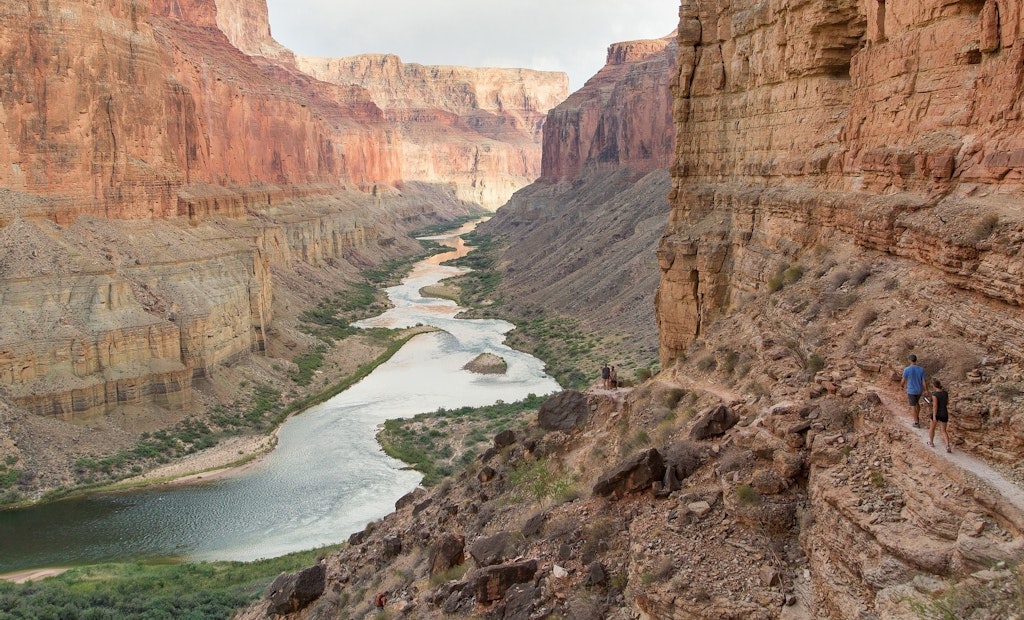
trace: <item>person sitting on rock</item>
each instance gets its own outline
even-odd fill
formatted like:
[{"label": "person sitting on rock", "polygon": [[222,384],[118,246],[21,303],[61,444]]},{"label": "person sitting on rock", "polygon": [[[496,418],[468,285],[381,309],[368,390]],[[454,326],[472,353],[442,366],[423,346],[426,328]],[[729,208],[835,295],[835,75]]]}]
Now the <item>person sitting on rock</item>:
[{"label": "person sitting on rock", "polygon": [[374,600],[375,606],[379,609],[383,609],[387,602],[387,596],[386,592],[378,592],[375,597],[375,602]]},{"label": "person sitting on rock", "polygon": [[933,410],[930,425],[928,446],[934,447],[934,439],[936,424],[940,425],[941,430],[945,440],[946,450],[947,454],[951,452],[951,443],[947,428],[948,422],[948,406],[949,394],[943,387],[942,383],[937,379],[933,379],[932,384],[937,391],[931,392],[932,398],[932,406]]}]

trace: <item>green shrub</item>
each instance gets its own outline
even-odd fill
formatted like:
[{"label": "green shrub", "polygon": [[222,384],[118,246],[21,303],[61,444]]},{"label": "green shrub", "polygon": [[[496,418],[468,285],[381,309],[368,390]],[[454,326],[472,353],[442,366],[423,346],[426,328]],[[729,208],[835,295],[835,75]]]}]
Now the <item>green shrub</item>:
[{"label": "green shrub", "polygon": [[825,359],[817,353],[813,353],[808,358],[805,367],[809,374],[813,375],[820,371],[825,367],[826,363]]},{"label": "green shrub", "polygon": [[548,498],[565,499],[573,492],[574,481],[571,475],[558,476],[551,471],[549,463],[544,460],[539,459],[523,463],[509,473],[509,481],[513,488],[513,494],[532,498],[536,500],[543,500]]},{"label": "green shrub", "polygon": [[742,504],[752,505],[761,503],[761,497],[749,484],[744,484],[736,487],[735,492],[737,500]]},{"label": "green shrub", "polygon": [[785,270],[782,274],[783,281],[787,284],[791,284],[800,280],[804,273],[803,267],[796,265]]}]

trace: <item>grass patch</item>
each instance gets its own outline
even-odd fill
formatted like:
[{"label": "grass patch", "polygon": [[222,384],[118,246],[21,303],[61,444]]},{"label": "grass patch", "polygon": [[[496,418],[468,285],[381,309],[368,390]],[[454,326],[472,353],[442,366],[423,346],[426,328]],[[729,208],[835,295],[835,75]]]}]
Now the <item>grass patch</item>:
[{"label": "grass patch", "polygon": [[510,403],[499,402],[485,407],[465,407],[457,409],[439,409],[434,412],[419,414],[411,418],[387,420],[377,438],[386,454],[409,464],[424,475],[422,484],[428,487],[434,485],[471,462],[483,450],[491,446],[492,437],[503,430],[525,426],[530,415],[539,409],[546,397],[531,395],[522,400]]},{"label": "grass patch", "polygon": [[575,482],[573,476],[566,474],[559,475],[552,471],[552,466],[547,460],[537,459],[522,463],[509,473],[509,480],[512,487],[512,495],[521,499],[530,499],[541,501],[550,498],[560,502],[568,499],[575,491]]},{"label": "grass patch", "polygon": [[236,562],[213,562],[151,565],[142,563],[120,564],[105,564],[76,568],[49,579],[21,584],[0,581],[0,619],[75,618],[100,620],[126,618],[160,618],[219,619],[233,617],[235,612],[257,600],[269,584],[282,572],[292,572],[314,564],[319,556],[337,547],[295,553],[277,558],[248,563]]},{"label": "grass patch", "polygon": [[750,505],[756,505],[761,503],[761,497],[749,484],[743,484],[736,487],[735,492],[736,498],[741,504]]}]

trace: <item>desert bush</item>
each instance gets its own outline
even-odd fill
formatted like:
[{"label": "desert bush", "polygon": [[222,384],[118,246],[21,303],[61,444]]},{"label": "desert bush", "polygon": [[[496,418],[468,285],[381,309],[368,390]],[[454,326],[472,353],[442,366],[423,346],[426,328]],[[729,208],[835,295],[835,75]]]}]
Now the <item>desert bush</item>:
[{"label": "desert bush", "polygon": [[752,456],[749,451],[730,445],[723,453],[719,460],[719,471],[724,474],[744,468],[751,462]]},{"label": "desert bush", "polygon": [[989,213],[980,217],[976,220],[972,229],[971,240],[977,242],[987,239],[996,229],[999,223],[999,218],[997,214]]},{"label": "desert bush", "polygon": [[878,317],[878,311],[869,308],[860,313],[857,320],[855,330],[856,334],[860,335],[864,330],[868,326],[875,322]]},{"label": "desert bush", "polygon": [[963,618],[990,620],[1018,617],[1020,610],[1024,608],[1024,581],[1018,567],[1007,570],[1006,575],[987,583],[970,580],[956,585],[942,592],[935,598],[927,601],[915,600],[910,602],[910,607],[921,620],[947,620]]},{"label": "desert bush", "polygon": [[543,500],[549,498],[560,500],[568,499],[575,493],[573,476],[569,475],[557,475],[551,471],[551,467],[548,462],[539,459],[521,464],[509,473],[509,481],[513,488],[513,495],[531,497],[537,500]]},{"label": "desert bush", "polygon": [[840,269],[832,274],[829,283],[830,290],[835,290],[839,288],[851,278],[850,273],[844,269]]},{"label": "desert bush", "polygon": [[872,273],[871,265],[859,265],[854,271],[850,278],[849,283],[853,286],[859,286],[865,282]]},{"label": "desert bush", "polygon": [[735,490],[735,494],[738,501],[742,504],[751,505],[758,504],[762,501],[760,495],[748,484],[737,485]]},{"label": "desert bush", "polygon": [[796,265],[785,270],[782,274],[784,283],[789,284],[795,283],[801,279],[804,273],[803,267]]},{"label": "desert bush", "polygon": [[430,581],[431,586],[435,587],[450,581],[457,581],[461,579],[469,569],[469,562],[465,562],[461,564],[450,568],[443,572],[432,575]]},{"label": "desert bush", "polygon": [[717,369],[717,360],[713,354],[710,354],[700,359],[695,366],[700,370],[705,371],[711,371]]},{"label": "desert bush", "polygon": [[739,358],[739,353],[733,350],[730,350],[726,353],[723,368],[723,370],[728,376],[734,373],[736,369],[736,365]]},{"label": "desert bush", "polygon": [[672,409],[676,407],[679,402],[687,393],[684,389],[678,387],[674,387],[667,390],[660,395],[661,404],[668,409]]},{"label": "desert bush", "polygon": [[812,376],[823,369],[825,367],[826,363],[825,359],[817,353],[812,353],[807,359],[805,367],[808,372]]}]

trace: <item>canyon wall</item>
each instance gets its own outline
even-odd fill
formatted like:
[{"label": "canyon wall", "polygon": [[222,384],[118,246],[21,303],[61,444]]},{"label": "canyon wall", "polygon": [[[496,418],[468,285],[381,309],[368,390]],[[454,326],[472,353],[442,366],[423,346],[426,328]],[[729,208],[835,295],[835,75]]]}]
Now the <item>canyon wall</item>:
[{"label": "canyon wall", "polygon": [[597,331],[630,334],[640,358],[652,358],[658,339],[652,306],[641,301],[652,298],[660,275],[653,253],[668,214],[669,167],[673,153],[672,97],[668,87],[675,75],[675,36],[664,39],[621,42],[609,46],[606,66],[549,113],[543,129],[543,172],[537,182],[517,192],[480,231],[501,236],[509,244],[502,261],[502,290],[508,304],[525,313],[533,306],[579,318]]},{"label": "canyon wall", "polygon": [[[265,1],[104,0],[100,2],[0,2],[0,52],[5,70],[0,89],[0,268],[0,383],[12,401],[35,413],[66,418],[92,417],[122,405],[157,405],[179,410],[193,402],[192,383],[220,365],[266,350],[274,319],[283,307],[274,301],[296,272],[308,280],[319,269],[335,287],[377,261],[416,250],[416,244],[403,239],[405,229],[474,209],[445,188],[452,179],[437,178],[434,189],[403,177],[402,128],[381,110],[361,85],[324,83],[296,69],[292,55],[271,39]],[[317,287],[288,292],[288,299],[315,305]],[[525,174],[539,166],[539,152],[516,153]],[[537,83],[521,85],[523,97]]]},{"label": "canyon wall", "polygon": [[608,47],[606,65],[581,88],[550,114],[544,130],[544,149],[542,161],[542,179],[547,182],[576,179],[587,173],[628,168],[643,173],[665,168],[673,153],[672,97],[669,87],[673,80],[677,47],[675,35],[663,39],[620,42]]},{"label": "canyon wall", "polygon": [[[663,360],[670,360],[701,332],[701,325],[734,305],[739,293],[761,289],[780,263],[793,262],[814,245],[839,237],[861,247],[917,262],[951,285],[1014,309],[1024,301],[1019,251],[1024,137],[1019,116],[1021,46],[1017,3],[925,2],[886,11],[883,2],[770,6],[745,2],[721,12],[715,2],[688,2],[681,8],[679,73],[676,86],[677,157],[674,164],[673,217],[660,253],[664,274],[659,304]],[[1000,323],[1016,341],[1022,334],[1019,322]],[[1015,357],[1024,351],[1011,345]]]},{"label": "canyon wall", "polygon": [[515,191],[530,183],[540,175],[541,133],[547,112],[565,99],[568,93],[568,80],[565,74],[522,69],[502,69],[429,66],[403,62],[396,55],[379,54],[340,58],[296,57],[297,65],[304,71],[320,80],[344,86],[356,85],[365,89],[391,122],[401,130],[402,167],[404,179],[428,182],[453,183],[460,198],[478,203],[492,210],[504,204]]},{"label": "canyon wall", "polygon": [[[952,584],[997,561],[1020,562],[1020,510],[998,490],[935,453],[912,428],[899,374],[910,353],[917,353],[929,376],[940,378],[951,392],[953,452],[979,456],[1020,484],[1018,464],[1024,442],[1018,430],[1024,362],[1024,279],[1024,128],[1020,114],[1024,52],[1020,2],[732,2],[686,0],[680,9],[678,74],[673,86],[676,152],[672,166],[671,216],[657,253],[662,273],[656,304],[662,367],[726,381],[750,393],[747,402],[843,407],[859,433],[858,445],[812,438],[800,542],[807,557],[810,612],[815,617],[908,617],[900,601],[943,594]],[[671,599],[663,596],[649,606],[658,617],[676,617]],[[946,580],[934,591],[920,588],[921,579]]]}]

